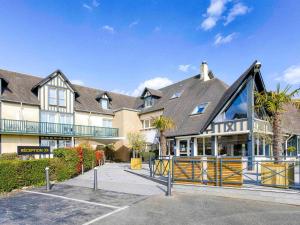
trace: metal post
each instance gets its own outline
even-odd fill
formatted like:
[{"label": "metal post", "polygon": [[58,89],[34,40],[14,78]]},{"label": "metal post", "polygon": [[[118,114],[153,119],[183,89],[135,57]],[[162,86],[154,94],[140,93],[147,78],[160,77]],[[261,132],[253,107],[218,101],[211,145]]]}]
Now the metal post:
[{"label": "metal post", "polygon": [[81,173],[83,176],[84,172],[84,166],[82,162],[81,167]]},{"label": "metal post", "polygon": [[167,192],[167,196],[171,196],[171,174],[169,169],[168,173],[168,177]]},{"label": "metal post", "polygon": [[98,189],[98,185],[97,174],[97,169],[95,166],[94,171],[94,190],[97,190]]},{"label": "metal post", "polygon": [[151,174],[153,173],[152,168],[152,157],[150,157],[149,160],[149,165],[150,173],[150,177],[154,176]]},{"label": "metal post", "polygon": [[260,184],[259,183],[259,181],[258,178],[259,180],[258,175],[258,160],[256,163],[256,185]]},{"label": "metal post", "polygon": [[45,170],[46,186],[46,190],[49,191],[50,190],[50,186],[49,173],[49,167],[46,167]]}]

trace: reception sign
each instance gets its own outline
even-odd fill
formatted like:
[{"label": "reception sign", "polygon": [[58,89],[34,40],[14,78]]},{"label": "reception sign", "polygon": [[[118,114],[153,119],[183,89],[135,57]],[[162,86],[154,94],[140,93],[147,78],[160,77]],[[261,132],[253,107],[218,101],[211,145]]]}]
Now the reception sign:
[{"label": "reception sign", "polygon": [[43,154],[50,154],[50,147],[48,146],[18,146],[17,149],[18,155],[26,155]]}]

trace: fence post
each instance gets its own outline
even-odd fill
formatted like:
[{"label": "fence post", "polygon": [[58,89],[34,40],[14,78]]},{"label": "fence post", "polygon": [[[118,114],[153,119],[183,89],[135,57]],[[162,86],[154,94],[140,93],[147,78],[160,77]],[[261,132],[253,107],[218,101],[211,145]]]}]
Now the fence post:
[{"label": "fence post", "polygon": [[167,192],[167,196],[171,196],[171,174],[169,169],[168,173],[168,177]]},{"label": "fence post", "polygon": [[222,186],[222,181],[223,183],[222,176],[222,157],[220,157],[220,186]]},{"label": "fence post", "polygon": [[83,176],[84,172],[84,166],[82,162],[81,167],[81,173]]},{"label": "fence post", "polygon": [[256,163],[256,185],[260,184],[259,183],[258,172],[258,160]]},{"label": "fence post", "polygon": [[98,189],[98,185],[97,174],[97,169],[95,166],[94,171],[94,190],[97,190]]},{"label": "fence post", "polygon": [[49,167],[46,167],[45,170],[46,186],[46,190],[49,191],[50,190],[50,186],[49,173]]},{"label": "fence post", "polygon": [[150,155],[149,162],[150,176],[150,177],[154,176],[151,174],[153,173],[152,168],[152,158]]}]

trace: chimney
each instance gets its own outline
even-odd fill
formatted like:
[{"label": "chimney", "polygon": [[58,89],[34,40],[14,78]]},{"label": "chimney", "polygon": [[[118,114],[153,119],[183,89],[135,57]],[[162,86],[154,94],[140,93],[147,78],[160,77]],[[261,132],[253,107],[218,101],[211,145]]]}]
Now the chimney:
[{"label": "chimney", "polygon": [[200,78],[201,79],[205,81],[211,80],[210,79],[210,78],[208,74],[209,74],[208,66],[206,61],[203,61],[201,65],[200,74],[201,75]]}]

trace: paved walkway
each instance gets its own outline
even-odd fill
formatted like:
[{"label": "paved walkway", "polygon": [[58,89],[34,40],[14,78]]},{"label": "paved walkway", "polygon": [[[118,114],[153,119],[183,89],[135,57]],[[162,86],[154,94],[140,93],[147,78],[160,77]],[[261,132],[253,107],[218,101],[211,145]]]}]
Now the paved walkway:
[{"label": "paved walkway", "polygon": [[[166,186],[152,181],[136,175],[124,170],[129,170],[129,163],[108,163],[98,169],[98,188],[104,190],[119,192],[135,194],[142,195],[154,195],[165,194],[166,190]],[[62,183],[64,184],[84,187],[88,187],[93,188],[94,171],[92,170],[87,172],[83,175],[79,176]],[[143,165],[145,170],[148,165]]]}]

